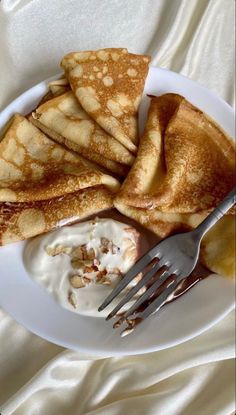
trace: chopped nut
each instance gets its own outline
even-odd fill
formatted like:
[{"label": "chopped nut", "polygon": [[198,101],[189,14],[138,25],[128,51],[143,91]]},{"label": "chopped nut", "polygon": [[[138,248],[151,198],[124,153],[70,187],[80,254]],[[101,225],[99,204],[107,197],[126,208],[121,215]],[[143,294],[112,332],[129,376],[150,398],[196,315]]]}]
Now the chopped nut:
[{"label": "chopped nut", "polygon": [[71,260],[71,264],[73,268],[80,268],[84,270],[85,267],[91,267],[92,265],[92,264],[90,260],[81,260],[77,258],[72,258]]},{"label": "chopped nut", "polygon": [[71,253],[72,258],[76,258],[82,260],[93,260],[95,257],[95,252],[93,248],[90,248],[88,251],[86,245],[82,245],[80,246],[79,246],[74,249],[73,248],[72,255]]},{"label": "chopped nut", "polygon": [[107,253],[109,252],[109,245],[110,241],[107,238],[103,237],[101,239],[101,252],[106,254]]},{"label": "chopped nut", "polygon": [[35,119],[40,119],[41,116],[42,115],[36,112],[32,112],[32,117]]},{"label": "chopped nut", "polygon": [[87,260],[88,258],[87,248],[86,245],[82,245],[81,247],[82,255],[84,260]]},{"label": "chopped nut", "polygon": [[106,238],[105,237],[101,237],[101,245],[106,246],[108,245],[110,241]]},{"label": "chopped nut", "polygon": [[83,280],[87,286],[89,284],[93,281],[89,278],[84,276],[83,279]]},{"label": "chopped nut", "polygon": [[122,275],[122,274],[119,268],[116,267],[114,268],[108,272],[110,273],[108,274]]},{"label": "chopped nut", "polygon": [[112,244],[112,250],[111,248],[112,254],[117,254],[119,250],[119,249],[116,245]]},{"label": "chopped nut", "polygon": [[99,264],[100,266],[100,262],[96,257],[93,262],[93,265],[98,268]]},{"label": "chopped nut", "polygon": [[117,254],[120,249],[120,248],[113,244],[113,242],[108,240],[107,238],[102,237],[101,240],[101,252],[106,254],[107,253],[110,251],[113,254]]},{"label": "chopped nut", "polygon": [[103,270],[98,272],[96,276],[96,282],[101,282],[107,274],[107,270],[105,269]]},{"label": "chopped nut", "polygon": [[81,260],[85,259],[83,257],[83,251],[82,246],[79,246],[74,249],[73,250],[71,256],[72,258],[76,258]]},{"label": "chopped nut", "polygon": [[96,282],[100,284],[107,285],[111,285],[111,282],[109,278],[107,278],[107,270],[105,269],[103,270],[98,272],[96,276]]},{"label": "chopped nut", "polygon": [[93,248],[91,248],[87,251],[88,259],[92,260],[95,259],[95,252]]},{"label": "chopped nut", "polygon": [[90,273],[95,272],[95,270],[93,266],[85,266],[83,270],[85,274],[86,273]]},{"label": "chopped nut", "polygon": [[74,293],[70,291],[68,295],[68,300],[73,307],[76,308],[77,306],[77,301],[76,297]]},{"label": "chopped nut", "polygon": [[53,257],[61,254],[65,254],[69,255],[71,252],[71,248],[65,246],[59,245],[55,247],[46,246],[45,250],[48,255]]},{"label": "chopped nut", "polygon": [[107,279],[109,278],[103,278],[105,279],[101,280],[101,283],[104,285],[111,285],[112,284],[111,280]]},{"label": "chopped nut", "polygon": [[105,254],[107,254],[109,251],[110,250],[106,247],[101,246],[103,247],[101,247],[101,252]]},{"label": "chopped nut", "polygon": [[81,247],[79,247],[75,248],[72,252],[71,257],[74,258],[82,260],[83,258],[82,252],[80,248]]},{"label": "chopped nut", "polygon": [[73,287],[74,288],[81,288],[85,286],[84,282],[83,281],[82,277],[81,277],[78,275],[74,275],[70,277],[70,283]]}]

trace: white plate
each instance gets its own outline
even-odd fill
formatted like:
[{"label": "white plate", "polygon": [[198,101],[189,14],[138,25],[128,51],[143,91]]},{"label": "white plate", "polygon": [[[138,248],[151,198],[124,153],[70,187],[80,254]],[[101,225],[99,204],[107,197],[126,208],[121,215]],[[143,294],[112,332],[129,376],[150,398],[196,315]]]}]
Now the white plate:
[{"label": "white plate", "polygon": [[[65,310],[56,304],[42,288],[34,283],[25,272],[22,261],[22,253],[25,243],[22,242],[0,248],[0,304],[12,317],[31,331],[44,338],[59,345],[96,355],[105,356],[136,354],[159,350],[179,344],[198,335],[216,323],[231,311],[235,305],[233,283],[220,277],[212,276],[201,282],[181,298],[161,310],[158,314],[151,317],[132,334],[124,338],[120,338],[118,332],[112,329],[112,324],[104,321],[104,319],[81,316]],[[190,101],[213,117],[230,135],[234,137],[234,114],[231,107],[202,86],[178,74],[158,68],[151,68],[146,82],[145,93],[158,95],[168,92],[174,92],[182,94]],[[4,124],[15,111],[26,113],[32,110],[46,90],[47,80],[30,89],[15,100],[0,114],[0,129]],[[144,121],[146,110],[146,100],[144,98],[141,111],[141,120]]]}]

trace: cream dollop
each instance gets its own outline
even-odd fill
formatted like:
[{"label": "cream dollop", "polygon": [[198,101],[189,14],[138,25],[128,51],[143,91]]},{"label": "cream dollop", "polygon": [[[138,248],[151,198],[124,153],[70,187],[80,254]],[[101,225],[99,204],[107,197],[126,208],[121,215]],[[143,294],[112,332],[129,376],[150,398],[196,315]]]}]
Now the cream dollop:
[{"label": "cream dollop", "polygon": [[[62,307],[81,314],[100,317],[106,315],[110,312],[122,297],[117,298],[104,312],[99,313],[97,309],[119,280],[131,267],[137,261],[140,234],[133,228],[126,224],[110,219],[97,219],[86,222],[64,227],[50,233],[36,237],[27,243],[23,255],[25,268],[32,279],[44,287]],[[126,308],[133,303],[129,302]],[[133,286],[137,280],[132,282]]]}]

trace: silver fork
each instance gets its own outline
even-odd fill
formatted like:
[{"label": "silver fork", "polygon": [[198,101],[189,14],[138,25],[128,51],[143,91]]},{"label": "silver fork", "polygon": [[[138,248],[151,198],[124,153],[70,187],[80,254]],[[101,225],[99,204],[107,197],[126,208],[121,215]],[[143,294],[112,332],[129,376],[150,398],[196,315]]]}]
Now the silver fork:
[{"label": "silver fork", "polygon": [[[206,232],[234,205],[236,196],[236,186],[215,209],[205,219],[198,227],[191,231],[171,236],[162,241],[144,255],[127,273],[99,307],[98,311],[105,309],[122,290],[141,272],[148,266],[153,265],[136,285],[132,288],[107,317],[107,319],[116,316],[118,312],[142,287],[147,285],[154,277],[158,271],[161,274],[123,315],[121,321],[127,321],[139,310],[141,305],[150,299],[150,303],[138,315],[135,319],[138,323],[145,319],[154,312],[160,309],[167,299],[174,291],[179,284],[181,280],[189,276],[195,267],[199,256],[200,246],[201,241]],[[162,286],[166,282],[168,283],[160,294],[156,296],[154,295],[157,289]],[[169,278],[174,275],[176,278]],[[154,261],[156,257],[159,261]]]}]

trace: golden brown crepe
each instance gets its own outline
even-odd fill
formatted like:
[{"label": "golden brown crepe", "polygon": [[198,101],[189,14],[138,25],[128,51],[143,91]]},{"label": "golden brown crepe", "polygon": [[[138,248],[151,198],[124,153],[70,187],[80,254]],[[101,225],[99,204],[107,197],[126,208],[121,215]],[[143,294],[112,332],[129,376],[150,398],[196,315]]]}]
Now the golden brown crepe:
[{"label": "golden brown crepe", "polygon": [[0,143],[0,201],[18,201],[20,202],[38,200],[44,200],[63,195],[85,188],[103,184],[115,192],[119,187],[119,183],[115,178],[103,173],[82,157],[72,152],[67,150],[47,137],[24,117],[18,114],[13,117],[12,122]]},{"label": "golden brown crepe", "polygon": [[23,116],[16,114],[9,125],[0,143],[0,245],[27,238],[52,229],[64,223],[74,221],[112,207],[114,194],[119,188],[119,182],[114,178],[98,170],[93,164],[82,157],[64,148],[47,137]]},{"label": "golden brown crepe", "polygon": [[11,243],[26,239],[52,230],[58,227],[78,221],[99,212],[113,207],[113,201],[114,195],[103,185],[84,189],[64,196],[58,197],[48,200],[18,203],[6,203],[0,202],[0,245]]},{"label": "golden brown crepe", "polygon": [[51,91],[54,96],[60,95],[70,90],[71,90],[68,80],[63,76],[60,78],[50,82],[48,85],[49,90]]},{"label": "golden brown crepe", "polygon": [[86,158],[96,162],[114,173],[120,174],[124,176],[127,173],[129,166],[133,165],[134,157],[130,151],[126,149],[123,145],[104,131],[82,108],[75,97],[72,90],[41,104],[32,115],[31,119],[33,123],[49,136],[58,142],[86,157]]},{"label": "golden brown crepe", "polygon": [[81,105],[88,114],[105,130],[133,153],[137,153],[138,135],[138,127],[137,116],[146,77],[148,72],[149,56],[128,53],[127,49],[112,48],[95,51],[77,52],[70,53],[63,58],[61,65],[64,70],[72,89]]},{"label": "golden brown crepe", "polygon": [[[137,157],[130,172],[114,202],[117,209],[122,213],[136,220],[162,238],[179,231],[196,227],[235,185],[235,151],[233,143],[214,121],[179,95],[167,94],[160,97],[152,97],[146,127],[140,145]],[[231,277],[235,271],[233,258],[234,240],[234,216],[230,215],[222,219],[205,237],[202,246],[202,258],[204,262],[211,270]],[[224,228],[224,238],[220,236]]]},{"label": "golden brown crepe", "polygon": [[68,80],[64,77],[62,77],[58,79],[50,82],[48,85],[48,91],[41,99],[38,104],[38,106],[39,106],[51,99],[52,99],[69,91],[71,91],[71,89]]}]

